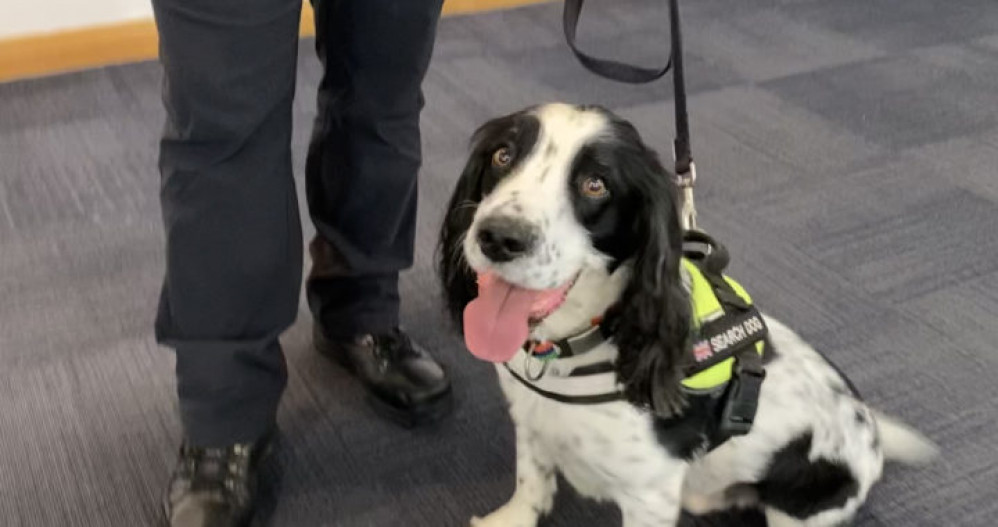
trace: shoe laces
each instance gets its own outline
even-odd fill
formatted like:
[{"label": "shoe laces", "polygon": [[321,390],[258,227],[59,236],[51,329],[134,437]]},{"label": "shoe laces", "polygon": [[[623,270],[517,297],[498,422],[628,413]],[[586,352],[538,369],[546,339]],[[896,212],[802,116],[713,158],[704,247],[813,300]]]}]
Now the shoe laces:
[{"label": "shoe laces", "polygon": [[421,356],[415,348],[409,336],[399,329],[396,329],[389,333],[377,335],[372,335],[375,345],[376,353],[380,354],[383,358],[394,361],[402,360],[408,358],[413,358]]},{"label": "shoe laces", "polygon": [[186,473],[191,483],[191,490],[219,490],[223,489],[231,493],[235,493],[240,490],[236,488],[239,481],[244,480],[250,465],[252,453],[251,444],[237,444],[228,447],[212,448],[184,446],[182,454],[183,460],[183,469]]}]

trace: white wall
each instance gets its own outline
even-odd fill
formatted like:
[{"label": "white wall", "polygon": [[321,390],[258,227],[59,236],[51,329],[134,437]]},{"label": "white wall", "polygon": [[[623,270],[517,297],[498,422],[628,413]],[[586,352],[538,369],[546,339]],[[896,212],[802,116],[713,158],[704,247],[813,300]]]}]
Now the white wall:
[{"label": "white wall", "polygon": [[73,29],[104,25],[152,17],[152,10],[150,0],[0,0],[0,39],[37,34],[69,29]]}]

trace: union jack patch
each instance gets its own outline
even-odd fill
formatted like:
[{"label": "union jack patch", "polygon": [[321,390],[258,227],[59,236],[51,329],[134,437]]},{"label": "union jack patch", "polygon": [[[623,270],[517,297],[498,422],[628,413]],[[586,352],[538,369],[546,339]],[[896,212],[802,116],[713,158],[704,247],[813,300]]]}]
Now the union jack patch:
[{"label": "union jack patch", "polygon": [[696,362],[702,362],[707,360],[713,356],[713,351],[708,340],[703,340],[693,346],[692,351]]}]

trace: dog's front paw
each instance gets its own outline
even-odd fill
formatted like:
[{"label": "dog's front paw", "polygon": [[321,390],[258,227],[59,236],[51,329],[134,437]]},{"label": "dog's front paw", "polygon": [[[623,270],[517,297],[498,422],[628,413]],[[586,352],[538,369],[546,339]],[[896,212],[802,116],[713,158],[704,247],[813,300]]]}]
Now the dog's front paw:
[{"label": "dog's front paw", "polygon": [[530,507],[518,507],[507,504],[494,512],[483,518],[475,517],[471,519],[470,526],[473,527],[536,527],[538,519],[538,514]]}]

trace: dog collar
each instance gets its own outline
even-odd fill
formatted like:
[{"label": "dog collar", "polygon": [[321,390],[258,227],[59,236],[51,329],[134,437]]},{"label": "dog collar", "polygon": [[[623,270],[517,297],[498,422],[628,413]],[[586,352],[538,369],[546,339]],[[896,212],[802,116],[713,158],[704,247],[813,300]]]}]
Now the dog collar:
[{"label": "dog collar", "polygon": [[600,326],[603,317],[594,317],[591,321],[589,328],[574,336],[558,340],[528,340],[521,350],[540,360],[548,360],[576,356],[584,354],[605,342]]},{"label": "dog collar", "polygon": [[588,329],[574,336],[554,341],[528,340],[512,360],[503,364],[512,377],[531,390],[547,398],[569,404],[599,404],[623,399],[623,391],[618,382],[614,366],[616,358],[616,348],[607,341],[601,330],[602,317],[597,317],[592,320]]},{"label": "dog collar", "polygon": [[[512,377],[528,388],[542,396],[560,402],[570,404],[597,404],[621,400],[623,393],[613,366],[617,356],[617,348],[601,337],[597,339],[589,337],[588,343],[600,342],[583,353],[559,358],[539,359],[524,348],[504,365]],[[595,332],[598,336],[598,328],[593,328],[576,338],[587,339],[586,335]]]}]

